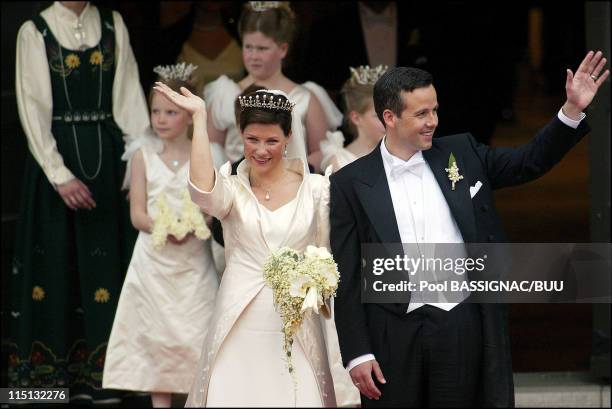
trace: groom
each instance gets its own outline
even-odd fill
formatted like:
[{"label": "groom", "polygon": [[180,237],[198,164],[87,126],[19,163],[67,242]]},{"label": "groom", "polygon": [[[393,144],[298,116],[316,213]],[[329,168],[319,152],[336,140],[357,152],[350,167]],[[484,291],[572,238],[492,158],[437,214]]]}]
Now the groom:
[{"label": "groom", "polygon": [[[362,396],[362,402],[365,407],[472,406],[515,406],[506,305],[465,303],[423,304],[412,300],[407,304],[361,304],[360,275],[361,243],[476,243],[505,241],[501,222],[493,204],[493,189],[525,183],[547,173],[589,130],[583,112],[609,74],[608,70],[602,73],[606,61],[600,52],[589,52],[574,75],[567,69],[566,91],[567,100],[556,116],[528,143],[517,148],[492,148],[477,143],[469,133],[431,140],[438,123],[436,93],[430,73],[414,68],[398,67],[390,70],[379,79],[374,88],[374,102],[376,113],[386,127],[386,136],[373,152],[343,168],[331,177],[331,247],[339,268],[341,279],[335,303],[335,316],[343,361]],[[452,152],[462,179],[451,182],[446,170]]]}]

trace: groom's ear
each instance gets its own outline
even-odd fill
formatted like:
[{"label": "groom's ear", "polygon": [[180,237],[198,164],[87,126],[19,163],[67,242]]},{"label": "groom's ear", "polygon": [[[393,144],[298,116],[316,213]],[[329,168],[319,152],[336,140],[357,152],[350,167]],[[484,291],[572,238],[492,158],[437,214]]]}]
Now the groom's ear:
[{"label": "groom's ear", "polygon": [[389,109],[385,109],[382,114],[384,122],[382,123],[386,126],[384,127],[394,128],[395,126],[395,122],[397,117],[393,111]]}]

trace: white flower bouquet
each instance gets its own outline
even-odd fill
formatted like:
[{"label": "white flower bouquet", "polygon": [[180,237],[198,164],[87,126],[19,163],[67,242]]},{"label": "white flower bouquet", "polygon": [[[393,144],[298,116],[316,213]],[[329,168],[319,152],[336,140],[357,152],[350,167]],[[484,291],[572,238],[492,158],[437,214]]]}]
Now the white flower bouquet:
[{"label": "white flower bouquet", "polygon": [[183,205],[179,215],[178,215],[169,208],[164,193],[160,194],[156,201],[157,212],[152,230],[152,234],[153,244],[156,249],[161,249],[166,243],[168,234],[171,234],[181,241],[188,234],[193,233],[198,239],[203,240],[208,239],[211,233],[207,226],[200,208],[191,200],[188,190],[186,188],[182,191]]},{"label": "white flower bouquet", "polygon": [[264,265],[264,278],[266,282],[273,290],[273,300],[283,322],[283,331],[285,339],[284,346],[289,372],[293,373],[291,354],[293,339],[306,313],[319,313],[319,308],[324,305],[324,301],[335,295],[339,280],[339,274],[335,260],[325,247],[308,246],[306,251],[302,254],[288,247],[284,247],[270,254]]}]

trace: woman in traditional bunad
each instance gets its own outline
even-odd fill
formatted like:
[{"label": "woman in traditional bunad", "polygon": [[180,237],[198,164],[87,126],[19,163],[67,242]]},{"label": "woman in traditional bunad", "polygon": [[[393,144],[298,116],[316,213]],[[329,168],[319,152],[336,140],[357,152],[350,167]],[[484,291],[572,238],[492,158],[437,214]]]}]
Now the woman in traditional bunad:
[{"label": "woman in traditional bunad", "polygon": [[291,131],[293,105],[284,92],[275,90],[260,90],[241,98],[240,128],[242,132],[245,160],[238,165],[237,175],[231,175],[229,162],[216,171],[213,165],[209,139],[206,130],[206,108],[202,100],[182,88],[182,96],[158,82],[157,90],[193,114],[194,132],[189,181],[192,198],[205,212],[219,218],[223,224],[227,264],[217,296],[216,303],[193,385],[186,406],[263,406],[267,407],[302,406],[318,407],[338,405],[328,357],[325,332],[327,327],[322,321],[329,317],[329,309],[323,308],[323,315],[307,314],[296,335],[291,354],[293,372],[289,372],[284,351],[283,323],[273,303],[273,293],[264,280],[263,266],[270,252],[286,246],[301,252],[309,245],[328,247],[329,223],[329,176],[310,174],[304,158],[287,158],[295,141]]},{"label": "woman in traditional bunad", "polygon": [[295,141],[289,154],[294,157],[305,155],[315,170],[319,171],[321,158],[320,143],[325,137],[326,130],[334,130],[341,124],[342,116],[323,88],[311,82],[296,84],[283,74],[282,65],[295,31],[296,22],[294,13],[289,7],[288,2],[248,2],[239,21],[239,34],[241,38],[243,59],[248,75],[237,83],[224,75],[206,86],[204,90],[204,99],[207,103],[209,119],[207,129],[214,157],[225,155],[232,162],[238,161],[243,155],[243,147],[240,132],[235,123],[234,102],[237,96],[250,85],[255,84],[271,89],[282,90],[295,105],[293,110],[292,133]]},{"label": "woman in traditional bunad", "polygon": [[131,256],[136,233],[129,220],[129,204],[121,187],[126,165],[121,159],[128,136],[141,134],[149,125],[147,108],[126,26],[118,12],[86,2],[56,2],[20,27],[17,39],[16,68],[16,93],[19,115],[28,143],[13,271],[11,276],[9,338],[2,343],[9,355],[8,382],[9,387],[70,387],[70,398],[114,403],[117,392],[100,390],[106,347],[122,283]]}]

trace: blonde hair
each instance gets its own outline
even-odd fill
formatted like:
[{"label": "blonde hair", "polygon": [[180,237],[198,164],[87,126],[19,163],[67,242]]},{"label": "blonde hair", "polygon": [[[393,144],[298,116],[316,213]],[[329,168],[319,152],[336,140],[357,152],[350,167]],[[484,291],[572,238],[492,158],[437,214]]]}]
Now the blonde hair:
[{"label": "blonde hair", "polygon": [[[190,80],[168,79],[159,76],[156,81],[161,81],[175,92],[180,93],[180,88],[184,87],[194,94],[197,94],[194,84]],[[153,97],[156,93],[153,89],[152,85],[148,94],[148,99],[149,111],[151,111]],[[189,139],[192,139],[193,133],[193,126],[189,124],[188,128],[187,133]]]},{"label": "blonde hair", "polygon": [[360,114],[364,114],[369,108],[373,106],[373,85],[367,84],[360,84],[351,78],[345,82],[341,90],[342,100],[344,105],[345,111],[344,119],[345,125],[353,136],[357,138],[357,130],[350,117],[350,112],[354,111]]}]

